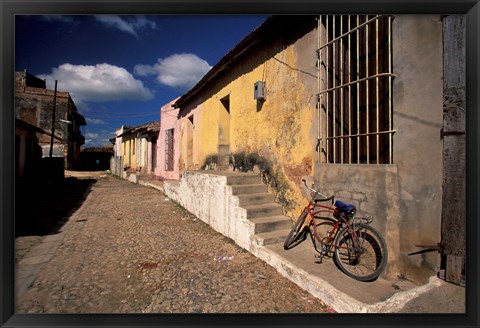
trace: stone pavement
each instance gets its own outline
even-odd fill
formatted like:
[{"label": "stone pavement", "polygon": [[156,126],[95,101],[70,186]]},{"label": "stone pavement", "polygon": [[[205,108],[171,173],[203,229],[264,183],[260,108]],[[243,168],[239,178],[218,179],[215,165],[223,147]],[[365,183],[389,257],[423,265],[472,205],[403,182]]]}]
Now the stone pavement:
[{"label": "stone pavement", "polygon": [[49,235],[18,259],[16,270],[16,313],[231,313],[323,313],[332,311],[327,305],[279,274],[274,268],[245,251],[173,202],[157,190],[106,175],[97,177],[82,205],[69,218],[56,234]]}]

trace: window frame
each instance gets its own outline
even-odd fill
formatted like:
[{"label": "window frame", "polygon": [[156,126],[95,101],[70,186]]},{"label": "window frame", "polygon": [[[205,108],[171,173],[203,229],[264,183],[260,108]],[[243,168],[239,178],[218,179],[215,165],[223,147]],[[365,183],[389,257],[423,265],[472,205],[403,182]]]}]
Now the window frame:
[{"label": "window frame", "polygon": [[164,138],[165,146],[165,163],[164,167],[165,171],[174,171],[174,156],[175,152],[174,145],[174,128],[170,128],[172,129],[166,129],[165,132],[165,140]]},{"label": "window frame", "polygon": [[320,15],[318,19],[318,38],[317,57],[318,79],[317,107],[318,111],[318,131],[317,162],[341,164],[393,164],[393,134],[397,131],[393,130],[393,103],[392,86],[394,75],[392,71],[392,16],[384,15]]}]

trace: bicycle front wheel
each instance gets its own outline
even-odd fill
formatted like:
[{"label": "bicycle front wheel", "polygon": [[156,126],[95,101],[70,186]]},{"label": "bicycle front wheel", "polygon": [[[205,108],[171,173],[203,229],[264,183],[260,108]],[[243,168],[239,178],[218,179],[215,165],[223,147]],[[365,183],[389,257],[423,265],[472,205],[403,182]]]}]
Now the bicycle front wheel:
[{"label": "bicycle front wheel", "polygon": [[306,212],[302,212],[302,213],[297,220],[287,236],[284,242],[284,249],[287,250],[292,248],[296,246],[303,241],[306,237],[306,233],[303,224],[306,220],[307,214]]},{"label": "bicycle front wheel", "polygon": [[344,273],[353,278],[360,281],[374,281],[383,272],[386,266],[388,256],[386,244],[383,238],[377,230],[370,226],[365,224],[355,225],[354,232],[350,232],[347,226],[339,232],[335,241],[334,259],[337,265]]}]

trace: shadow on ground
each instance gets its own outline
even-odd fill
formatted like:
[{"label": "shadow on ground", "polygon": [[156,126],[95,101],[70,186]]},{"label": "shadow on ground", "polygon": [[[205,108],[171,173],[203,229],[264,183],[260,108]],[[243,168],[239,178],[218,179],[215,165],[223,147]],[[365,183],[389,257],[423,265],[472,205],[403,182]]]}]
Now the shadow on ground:
[{"label": "shadow on ground", "polygon": [[27,180],[17,179],[15,186],[15,238],[25,236],[42,236],[57,233],[68,219],[83,202],[97,180],[93,179],[78,179],[74,177],[68,177],[51,182],[51,181],[32,179]]}]

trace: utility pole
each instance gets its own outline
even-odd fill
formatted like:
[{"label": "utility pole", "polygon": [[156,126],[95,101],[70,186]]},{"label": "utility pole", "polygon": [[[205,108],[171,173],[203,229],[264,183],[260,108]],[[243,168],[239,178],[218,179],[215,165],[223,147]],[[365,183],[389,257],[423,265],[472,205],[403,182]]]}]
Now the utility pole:
[{"label": "utility pole", "polygon": [[52,124],[51,133],[50,150],[49,157],[52,158],[53,154],[54,133],[55,131],[55,119],[56,105],[57,85],[57,80],[55,80],[54,95],[53,99],[52,116]]}]

